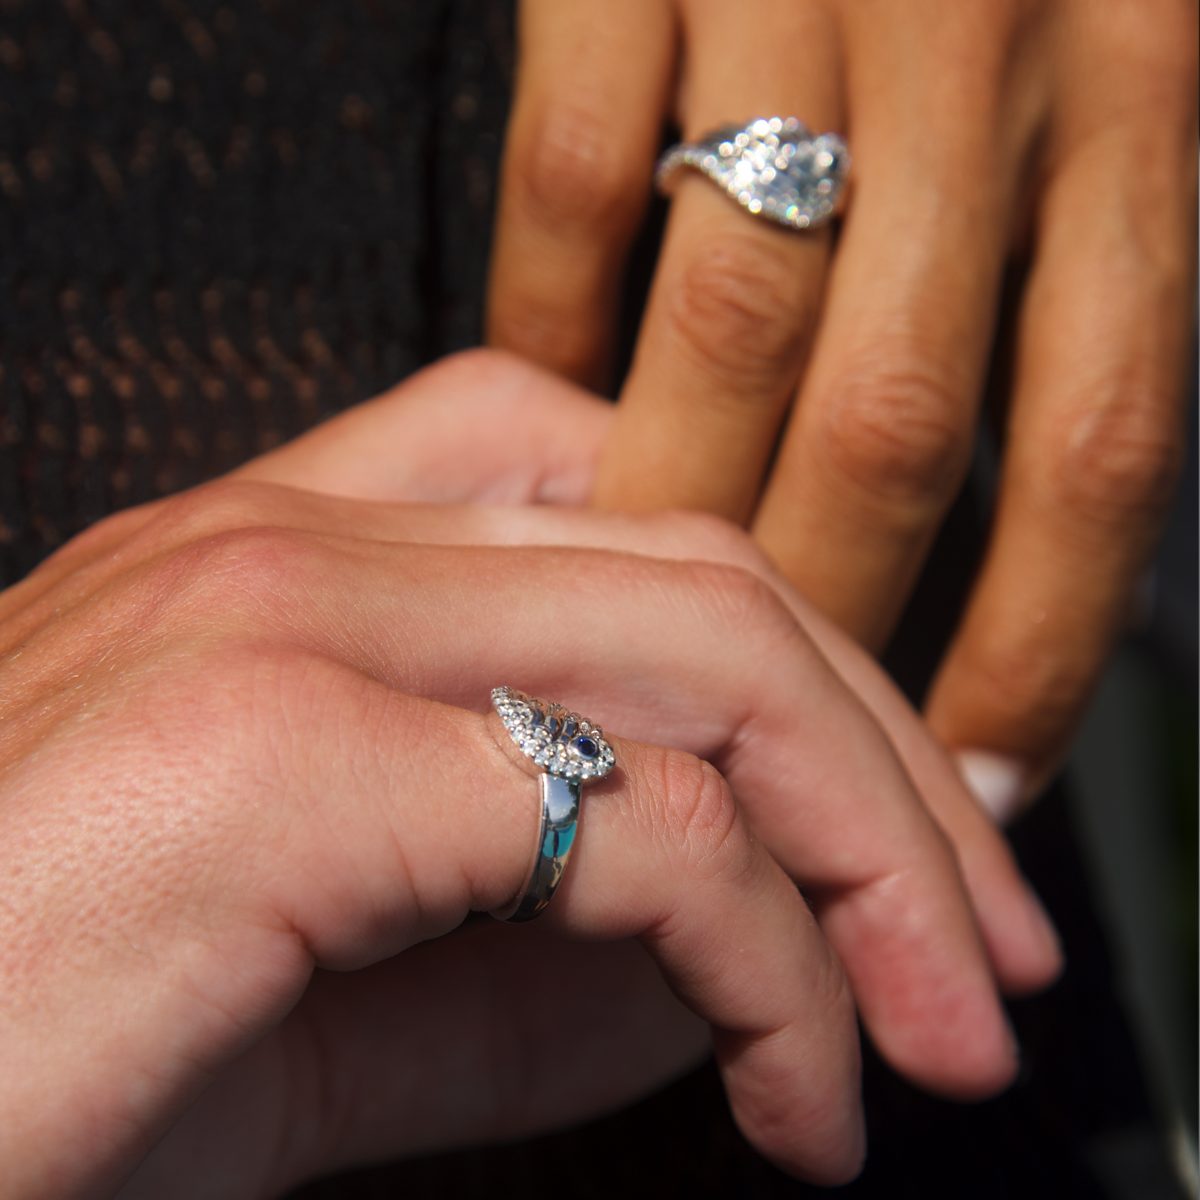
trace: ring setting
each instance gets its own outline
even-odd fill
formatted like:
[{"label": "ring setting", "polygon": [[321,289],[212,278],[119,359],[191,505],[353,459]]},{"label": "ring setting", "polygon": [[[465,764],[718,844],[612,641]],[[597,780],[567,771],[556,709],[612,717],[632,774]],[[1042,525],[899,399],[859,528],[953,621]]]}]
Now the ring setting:
[{"label": "ring setting", "polygon": [[667,193],[679,169],[694,169],[710,179],[752,215],[762,217],[792,229],[803,230],[818,227],[837,213],[850,167],[850,155],[844,139],[831,131],[814,136],[797,117],[759,118],[742,127],[733,126],[717,129],[694,142],[679,143],[666,151],[655,170],[658,189]]},{"label": "ring setting", "polygon": [[564,874],[577,831],[582,785],[609,775],[616,763],[615,755],[599,726],[557,703],[539,699],[503,685],[492,690],[491,702],[516,749],[540,770],[541,817],[533,861],[523,885],[510,905],[491,914],[501,920],[516,922],[532,920],[548,905]]}]

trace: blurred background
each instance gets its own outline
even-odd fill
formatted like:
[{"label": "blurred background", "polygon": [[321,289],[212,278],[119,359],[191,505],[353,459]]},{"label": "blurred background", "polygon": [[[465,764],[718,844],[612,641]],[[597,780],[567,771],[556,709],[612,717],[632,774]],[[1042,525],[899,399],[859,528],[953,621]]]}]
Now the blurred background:
[{"label": "blurred background", "polygon": [[[1115,653],[1072,756],[1073,808],[1105,926],[1111,934],[1120,996],[1133,1021],[1139,1053],[1146,1067],[1156,1107],[1163,1120],[1175,1167],[1192,1195],[1197,1194],[1197,540],[1196,375],[1188,388],[1192,403],[1189,458],[1179,497],[1143,598],[1143,627]],[[1108,1140],[1094,1147],[1107,1175],[1121,1179],[1128,1197],[1156,1195],[1146,1162],[1154,1157],[1156,1130],[1145,1130],[1141,1138]]]}]

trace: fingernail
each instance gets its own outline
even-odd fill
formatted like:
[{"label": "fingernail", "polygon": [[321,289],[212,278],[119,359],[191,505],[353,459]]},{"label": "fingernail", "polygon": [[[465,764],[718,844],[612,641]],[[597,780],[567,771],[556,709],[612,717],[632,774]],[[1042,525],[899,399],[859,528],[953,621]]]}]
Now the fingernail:
[{"label": "fingernail", "polygon": [[1006,825],[1021,807],[1026,773],[1022,765],[1017,760],[987,751],[966,750],[958,752],[957,763],[963,779],[978,801],[998,825]]}]

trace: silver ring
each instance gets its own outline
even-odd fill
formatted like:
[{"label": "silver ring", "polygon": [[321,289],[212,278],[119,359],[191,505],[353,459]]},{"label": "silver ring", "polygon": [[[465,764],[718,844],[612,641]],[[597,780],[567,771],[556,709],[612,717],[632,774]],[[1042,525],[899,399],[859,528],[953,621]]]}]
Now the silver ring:
[{"label": "silver ring", "polygon": [[656,168],[656,184],[666,194],[675,175],[681,168],[691,168],[707,176],[750,213],[800,231],[818,226],[837,213],[851,161],[845,141],[833,132],[813,136],[802,122],[793,117],[759,118],[742,127],[731,126],[714,131],[695,142],[677,144],[666,151]]},{"label": "silver ring", "polygon": [[524,757],[540,768],[541,816],[533,860],[524,883],[511,904],[491,914],[499,919],[514,922],[532,920],[546,907],[562,879],[576,835],[582,784],[605,777],[615,766],[615,755],[598,726],[558,704],[535,698],[503,685],[492,690],[492,703],[512,741]]}]

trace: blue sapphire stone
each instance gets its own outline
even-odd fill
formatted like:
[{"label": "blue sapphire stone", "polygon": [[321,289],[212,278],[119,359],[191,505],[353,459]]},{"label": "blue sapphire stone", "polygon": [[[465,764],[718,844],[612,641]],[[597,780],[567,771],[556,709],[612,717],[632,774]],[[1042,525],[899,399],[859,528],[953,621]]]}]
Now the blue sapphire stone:
[{"label": "blue sapphire stone", "polygon": [[582,757],[586,759],[592,760],[598,757],[599,753],[599,748],[596,742],[588,736],[580,736],[575,739],[573,743],[574,750]]}]

